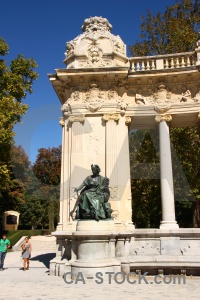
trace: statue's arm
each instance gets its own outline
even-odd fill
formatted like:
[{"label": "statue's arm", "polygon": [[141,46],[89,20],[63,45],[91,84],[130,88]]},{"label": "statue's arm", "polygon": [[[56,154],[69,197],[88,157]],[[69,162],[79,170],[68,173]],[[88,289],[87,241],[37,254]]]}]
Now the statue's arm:
[{"label": "statue's arm", "polygon": [[85,187],[84,181],[80,186],[74,189],[74,192],[78,192],[80,190],[84,187]]}]

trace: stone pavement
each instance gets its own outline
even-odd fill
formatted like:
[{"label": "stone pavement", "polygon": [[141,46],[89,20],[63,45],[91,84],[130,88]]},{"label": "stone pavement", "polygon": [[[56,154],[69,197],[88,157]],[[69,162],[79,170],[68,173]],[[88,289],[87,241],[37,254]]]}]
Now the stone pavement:
[{"label": "stone pavement", "polygon": [[23,263],[20,259],[20,252],[9,252],[6,257],[5,264],[5,270],[0,273],[0,300],[30,299],[38,300],[49,299],[72,299],[74,300],[79,299],[110,300],[127,299],[125,300],[134,299],[144,300],[155,299],[168,299],[173,298],[174,300],[195,299],[199,299],[200,287],[200,277],[186,277],[186,284],[166,284],[162,282],[156,285],[153,281],[153,276],[147,278],[149,282],[153,282],[153,284],[146,284],[142,279],[142,284],[131,284],[126,281],[122,284],[117,284],[112,281],[110,285],[106,279],[102,284],[98,284],[93,280],[87,280],[85,284],[81,281],[77,283],[67,284],[63,278],[51,276],[48,275],[48,263],[56,254],[42,250],[40,251],[34,251],[32,257],[30,264],[30,269],[24,272],[21,268]]}]

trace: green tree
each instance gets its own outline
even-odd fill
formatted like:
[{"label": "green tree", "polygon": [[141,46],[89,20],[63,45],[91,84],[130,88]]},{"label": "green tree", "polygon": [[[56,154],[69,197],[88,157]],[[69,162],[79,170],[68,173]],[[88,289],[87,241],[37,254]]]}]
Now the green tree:
[{"label": "green tree", "polygon": [[24,201],[20,206],[20,223],[19,225],[23,228],[31,227],[31,229],[34,229],[40,227],[43,229],[47,227],[48,227],[48,217],[47,219],[48,203],[49,203],[44,196],[42,190],[42,185],[43,185],[36,177],[33,173],[32,169],[29,174],[29,179],[26,187]]},{"label": "green tree", "polygon": [[158,134],[157,130],[141,130],[133,131],[130,137],[129,142],[130,151],[131,179],[131,184],[133,203],[132,202],[133,214],[133,221],[136,227],[142,228],[159,227],[161,219],[161,207],[160,184],[159,158],[159,154],[157,150],[159,146]]},{"label": "green tree", "polygon": [[[15,124],[20,121],[22,116],[26,113],[29,105],[21,103],[28,93],[33,93],[32,87],[34,80],[36,80],[38,76],[34,69],[38,66],[32,58],[26,58],[22,55],[18,55],[17,58],[11,61],[10,66],[7,66],[5,59],[0,59],[0,180],[1,184],[0,189],[0,197],[2,200],[3,194],[7,193],[8,195],[7,199],[10,199],[10,209],[16,208],[16,203],[12,203],[13,195],[14,191],[19,192],[19,187],[18,182],[16,185],[16,179],[12,171],[11,153],[12,145],[14,144],[13,139],[15,134],[13,130]],[[0,55],[3,57],[7,55],[9,50],[8,44],[0,37]],[[22,193],[17,200],[21,201],[23,197],[23,193]]]},{"label": "green tree", "polygon": [[48,206],[48,210],[49,230],[54,232],[55,226],[58,222],[59,200],[60,183],[61,163],[61,146],[57,147],[49,148],[48,149],[42,148],[38,150],[38,155],[36,160],[33,166],[33,171],[35,175],[40,181],[42,184],[40,190],[43,196],[43,199],[45,199]]},{"label": "green tree", "polygon": [[[176,1],[174,5],[167,7],[163,14],[159,12],[154,16],[150,10],[147,11],[147,16],[142,18],[140,40],[130,47],[130,51],[133,56],[139,56],[154,55],[170,53],[186,52],[194,49],[195,43],[199,39],[200,23],[200,0],[182,0]],[[200,157],[199,146],[199,137],[197,128],[175,128],[170,130],[171,140],[174,148],[173,157],[174,187],[175,187],[176,211],[177,220],[181,227],[200,227],[200,202],[199,161]],[[155,227],[155,221],[161,216],[160,205],[160,192],[159,183],[155,180],[136,179],[133,175],[132,180],[132,188],[134,219],[140,227]],[[137,165],[140,161],[145,161],[148,152],[152,163],[156,157],[151,155],[153,146],[149,138],[148,131],[142,133],[144,138],[140,150],[137,151],[138,156],[134,156],[134,152],[131,154],[134,159],[132,163],[132,168]],[[187,181],[189,188],[185,194],[184,181]],[[139,133],[133,132],[131,139],[137,138]],[[144,170],[145,174],[151,174],[152,170]],[[159,225],[157,220],[156,227]],[[129,150],[134,151],[134,149]]]},{"label": "green tree", "polygon": [[195,44],[199,37],[200,25],[200,0],[182,0],[175,3],[175,4],[169,7],[167,6],[164,13],[159,12],[154,16],[150,10],[147,11],[147,16],[142,18],[140,41],[136,41],[136,43],[132,46],[130,46],[130,51],[133,56],[144,56],[151,55],[166,54],[190,51],[194,49]]},{"label": "green tree", "polygon": [[13,145],[10,151],[10,161],[11,161],[9,165],[10,168],[9,173],[9,184],[8,184],[1,190],[0,197],[0,216],[6,210],[19,210],[19,207],[20,203],[23,203],[25,190],[29,180],[29,174],[31,165],[27,155],[26,154],[22,147],[20,146]]}]

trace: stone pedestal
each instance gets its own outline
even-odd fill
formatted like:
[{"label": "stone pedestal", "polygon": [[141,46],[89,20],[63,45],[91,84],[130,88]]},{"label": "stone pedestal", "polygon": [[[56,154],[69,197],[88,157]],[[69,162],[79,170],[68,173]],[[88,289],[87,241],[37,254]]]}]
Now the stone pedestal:
[{"label": "stone pedestal", "polygon": [[115,260],[113,253],[113,240],[118,232],[113,232],[114,226],[114,220],[102,220],[98,222],[94,220],[82,220],[77,222],[77,231],[73,232],[71,236],[67,237],[72,240],[72,245],[76,245],[75,255],[75,259],[71,259],[71,269],[72,279],[74,279],[80,271],[85,277],[95,277],[96,273],[100,271],[103,275],[106,272],[113,272],[117,270],[119,271],[121,270],[121,266],[120,262]]}]

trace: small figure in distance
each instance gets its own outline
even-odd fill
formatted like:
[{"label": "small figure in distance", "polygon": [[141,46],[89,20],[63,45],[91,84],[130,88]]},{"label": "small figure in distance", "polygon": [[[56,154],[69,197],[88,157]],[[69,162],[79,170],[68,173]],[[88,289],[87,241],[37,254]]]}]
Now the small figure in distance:
[{"label": "small figure in distance", "polygon": [[28,236],[27,238],[26,236],[25,241],[22,245],[22,250],[23,266],[23,270],[26,271],[24,270],[29,270],[30,261],[32,249],[32,244],[30,242]]},{"label": "small figure in distance", "polygon": [[0,239],[0,271],[3,271],[4,270],[3,265],[4,267],[4,261],[6,256],[7,250],[8,249],[10,248],[10,239],[9,241],[4,233],[2,236],[2,239]]}]

